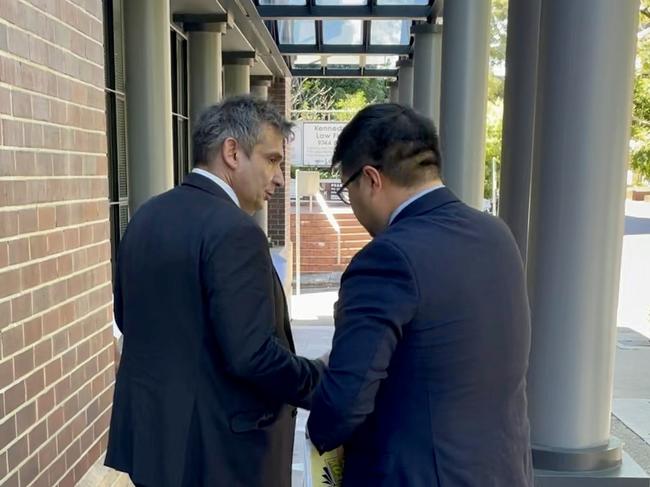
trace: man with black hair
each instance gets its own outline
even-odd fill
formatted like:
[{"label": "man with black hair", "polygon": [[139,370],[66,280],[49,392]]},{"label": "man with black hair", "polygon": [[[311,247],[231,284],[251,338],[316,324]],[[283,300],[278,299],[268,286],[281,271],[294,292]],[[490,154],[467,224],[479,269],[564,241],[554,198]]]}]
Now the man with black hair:
[{"label": "man with black hair", "polygon": [[530,341],[529,307],[521,258],[511,233],[501,220],[468,207],[443,185],[440,174],[442,158],[435,129],[431,121],[409,109],[392,103],[366,107],[349,123],[338,138],[332,165],[341,171],[342,188],[339,193],[374,239],[356,255],[343,275],[335,315],[336,328],[328,368],[314,395],[308,429],[314,446],[321,452],[345,445],[344,485],[348,487],[533,486],[526,394],[526,378]]}]

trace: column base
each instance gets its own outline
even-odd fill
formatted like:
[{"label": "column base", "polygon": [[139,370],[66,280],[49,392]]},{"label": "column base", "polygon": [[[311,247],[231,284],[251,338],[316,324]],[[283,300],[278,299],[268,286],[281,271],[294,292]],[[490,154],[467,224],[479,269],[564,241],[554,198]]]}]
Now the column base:
[{"label": "column base", "polygon": [[619,466],[607,470],[579,472],[554,471],[535,469],[535,487],[650,487],[650,476],[627,454],[623,452]]},{"label": "column base", "polygon": [[604,470],[614,468],[621,464],[622,456],[622,444],[617,438],[612,437],[607,446],[588,449],[574,450],[546,448],[533,445],[532,450],[533,465],[538,469],[556,471],[568,471],[573,472],[596,471]]}]

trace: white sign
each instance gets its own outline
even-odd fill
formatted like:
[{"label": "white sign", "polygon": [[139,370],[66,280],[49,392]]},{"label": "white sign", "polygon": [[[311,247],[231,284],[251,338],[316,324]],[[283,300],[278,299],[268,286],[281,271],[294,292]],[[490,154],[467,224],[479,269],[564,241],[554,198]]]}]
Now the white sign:
[{"label": "white sign", "polygon": [[299,122],[296,132],[301,133],[296,138],[296,143],[300,142],[300,145],[296,144],[294,152],[294,163],[298,165],[316,167],[329,167],[338,137],[346,124],[342,122]]}]

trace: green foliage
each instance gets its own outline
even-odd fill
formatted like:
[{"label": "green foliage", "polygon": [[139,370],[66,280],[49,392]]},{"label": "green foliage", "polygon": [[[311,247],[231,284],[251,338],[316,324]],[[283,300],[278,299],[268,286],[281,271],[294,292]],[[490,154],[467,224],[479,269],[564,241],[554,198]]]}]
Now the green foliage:
[{"label": "green foliage", "polygon": [[642,0],[639,28],[640,36],[637,47],[637,66],[634,90],[634,105],[630,149],[630,167],[634,172],[636,184],[650,181],[650,30],[650,0]]},{"label": "green foliage", "polygon": [[496,163],[497,180],[499,179],[501,160],[502,125],[503,109],[503,97],[496,97],[488,101],[487,112],[486,135],[485,169],[484,192],[484,198],[488,199],[492,197],[493,182],[492,181],[492,175],[493,159]]},{"label": "green foliage", "polygon": [[317,120],[328,119],[327,110],[350,110],[352,114],[342,113],[334,114],[332,118],[338,120],[349,120],[360,109],[370,103],[379,103],[387,101],[389,94],[389,88],[386,80],[371,78],[345,79],[333,78],[294,78],[292,84],[292,92],[293,110],[309,110],[314,112],[309,114],[309,118]]},{"label": "green foliage", "polygon": [[358,91],[347,95],[342,99],[336,102],[335,106],[339,110],[345,110],[342,112],[338,112],[334,114],[334,118],[339,121],[350,121],[356,113],[368,105],[365,93],[362,91]]}]

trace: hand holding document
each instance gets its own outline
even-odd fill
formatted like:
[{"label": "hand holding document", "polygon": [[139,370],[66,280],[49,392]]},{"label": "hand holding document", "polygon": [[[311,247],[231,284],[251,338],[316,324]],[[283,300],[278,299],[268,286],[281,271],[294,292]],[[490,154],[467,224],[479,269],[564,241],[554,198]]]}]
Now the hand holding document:
[{"label": "hand holding document", "polygon": [[306,432],[305,451],[305,466],[304,487],[341,487],[342,482],[344,458],[342,446],[334,450],[320,454],[310,440],[308,432]]}]

